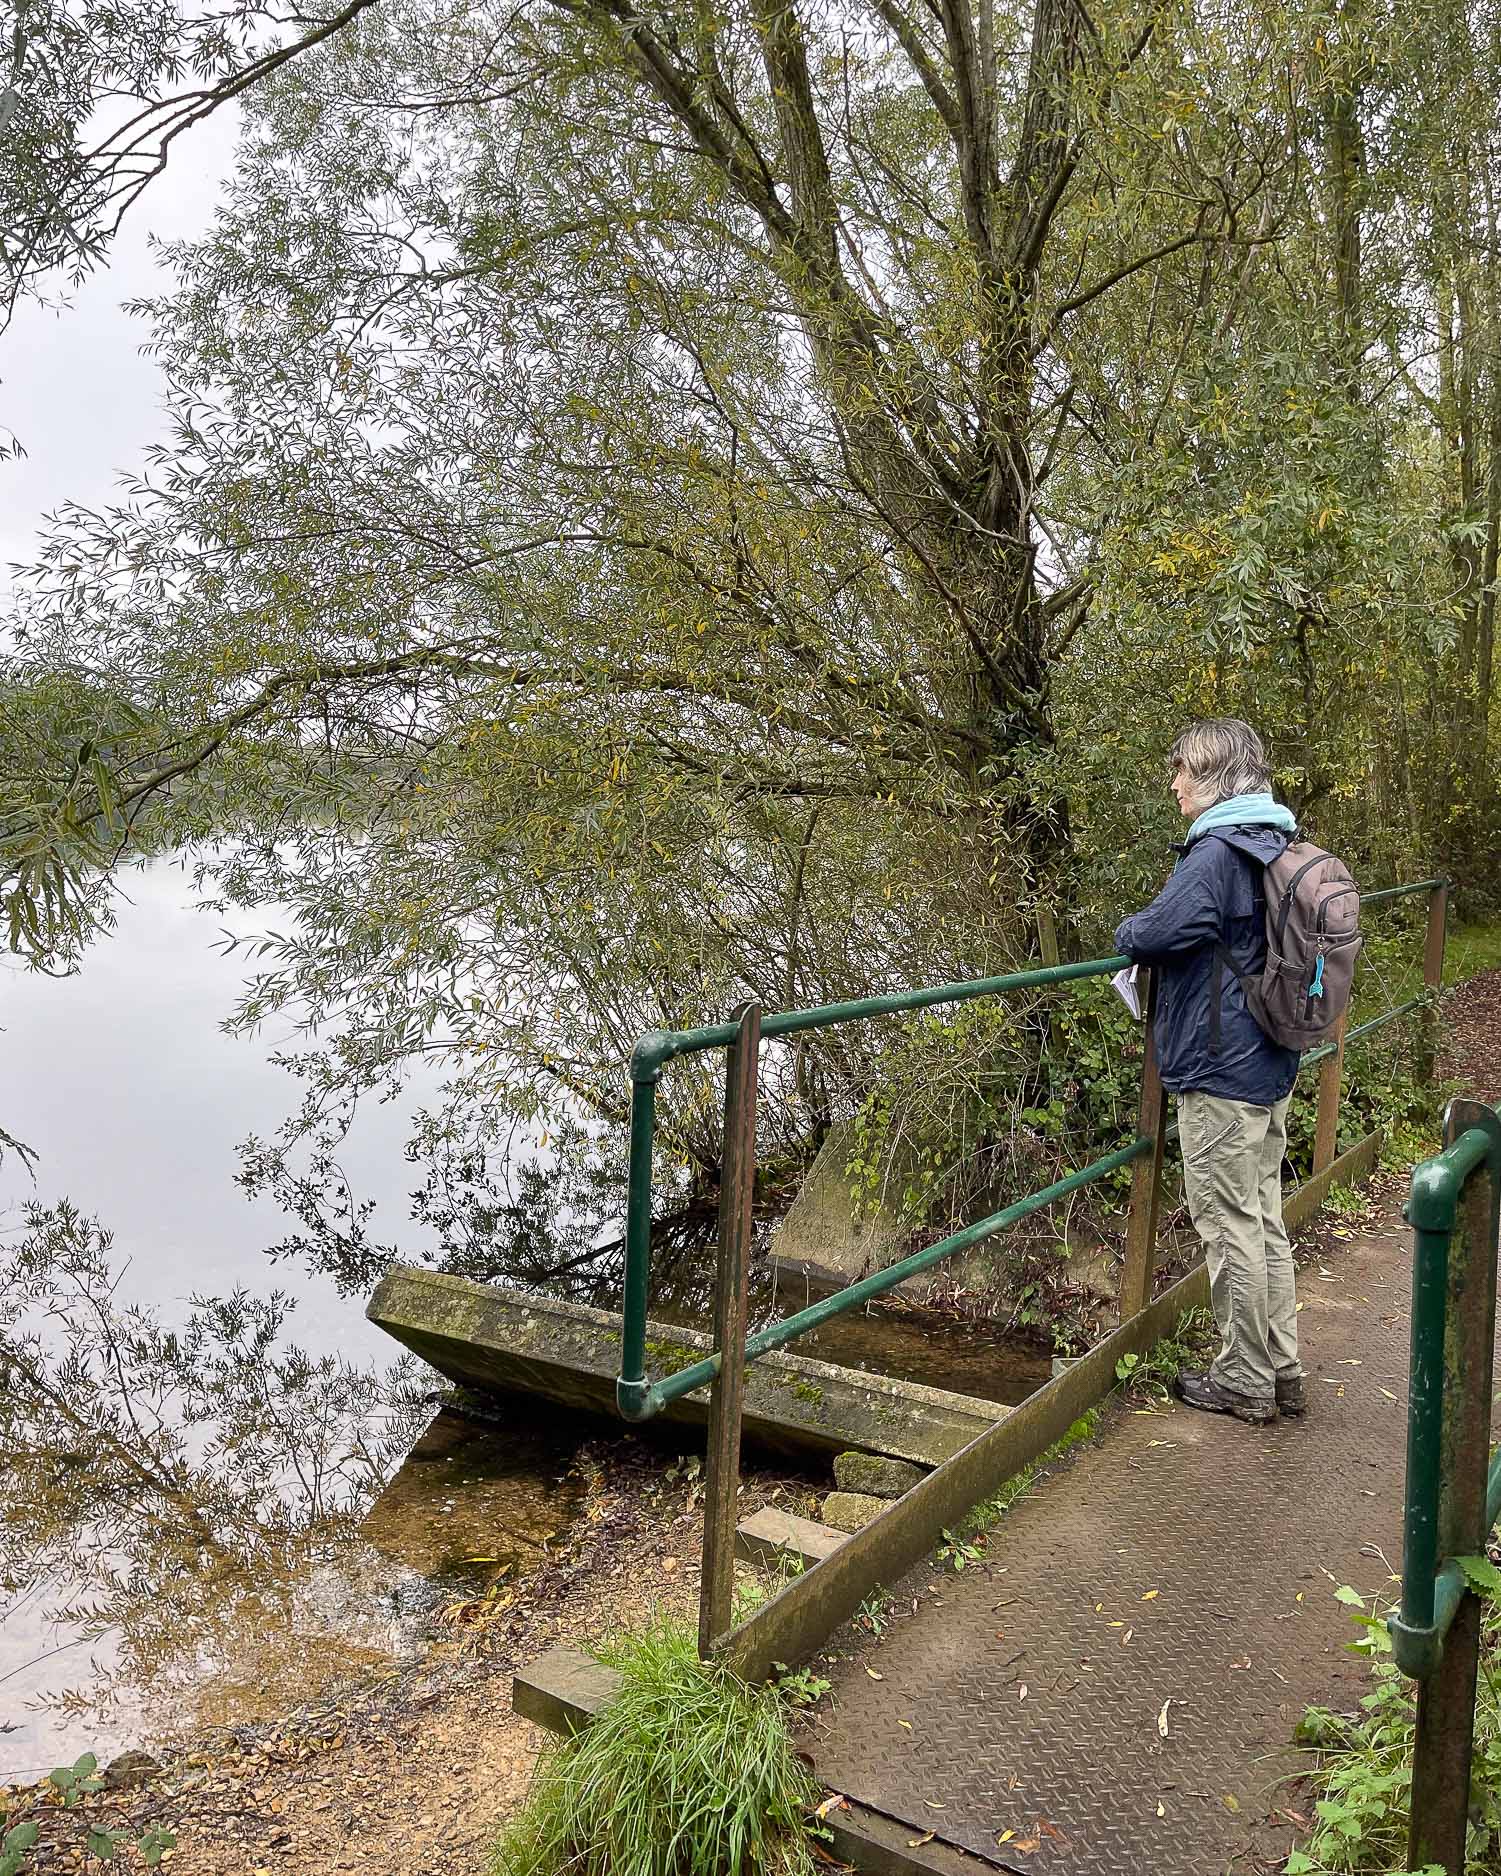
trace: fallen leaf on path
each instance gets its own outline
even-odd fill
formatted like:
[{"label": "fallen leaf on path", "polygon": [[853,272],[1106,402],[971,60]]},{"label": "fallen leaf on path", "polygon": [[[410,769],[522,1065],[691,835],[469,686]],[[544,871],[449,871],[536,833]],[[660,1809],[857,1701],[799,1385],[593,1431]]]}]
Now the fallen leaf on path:
[{"label": "fallen leaf on path", "polygon": [[1134,1634],[1134,1629],[1128,1627],[1125,1631],[1121,1638],[1121,1645],[1124,1646],[1130,1643]]},{"label": "fallen leaf on path", "polygon": [[1154,1588],[1143,1594],[1140,1600],[1145,1601],[1154,1599],[1160,1594],[1159,1590]]},{"label": "fallen leaf on path", "polygon": [[946,1809],[946,1805],[940,1802],[923,1800],[923,1804],[928,1808],[938,1810]]},{"label": "fallen leaf on path", "polygon": [[830,1795],[816,1807],[814,1814],[817,1819],[821,1820],[828,1816],[831,1811],[841,1808],[848,1808],[847,1799],[841,1794],[834,1793]]},{"label": "fallen leaf on path", "polygon": [[1166,1739],[1169,1735],[1168,1717],[1170,1708],[1173,1703],[1171,1696],[1164,1702],[1158,1715],[1157,1726],[1160,1737]]},{"label": "fallen leaf on path", "polygon": [[865,1670],[870,1678],[877,1681],[883,1681],[884,1675],[874,1669],[867,1666]]},{"label": "fallen leaf on path", "polygon": [[1231,1794],[1224,1794],[1222,1801],[1226,1809],[1234,1813],[1238,1813],[1241,1807],[1239,1801]]},{"label": "fallen leaf on path", "polygon": [[1234,1660],[1230,1665],[1232,1669],[1241,1670],[1248,1669],[1251,1664],[1251,1657],[1248,1655],[1242,1659]]},{"label": "fallen leaf on path", "polygon": [[909,1731],[913,1730],[911,1721],[898,1719],[898,1725]]},{"label": "fallen leaf on path", "polygon": [[1156,1815],[1160,1818],[1166,1815],[1165,1807],[1159,1799],[1156,1806]]},{"label": "fallen leaf on path", "polygon": [[1020,1683],[1018,1695],[1019,1701],[1023,1701],[1028,1697],[1029,1689],[1027,1683]]},{"label": "fallen leaf on path", "polygon": [[921,1836],[907,1841],[908,1847],[913,1848],[920,1847],[934,1840],[937,1832],[930,1831]]}]

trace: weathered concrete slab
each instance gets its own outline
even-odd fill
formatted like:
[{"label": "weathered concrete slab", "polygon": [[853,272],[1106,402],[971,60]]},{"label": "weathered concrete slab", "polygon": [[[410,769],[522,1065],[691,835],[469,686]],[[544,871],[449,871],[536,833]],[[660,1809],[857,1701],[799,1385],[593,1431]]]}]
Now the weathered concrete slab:
[{"label": "weathered concrete slab", "polygon": [[735,1553],[741,1560],[776,1569],[785,1560],[795,1561],[807,1570],[828,1556],[844,1541],[845,1533],[831,1527],[768,1505],[739,1524],[736,1531]]},{"label": "weathered concrete slab", "polygon": [[564,1736],[586,1728],[618,1692],[622,1681],[619,1673],[569,1645],[558,1645],[513,1677],[512,1708],[520,1716]]},{"label": "weathered concrete slab", "polygon": [[[528,1395],[586,1411],[613,1414],[620,1352],[620,1317],[609,1312],[418,1269],[400,1267],[381,1281],[366,1311],[368,1318],[453,1381],[481,1393],[510,1397]],[[779,1452],[839,1453],[849,1447],[937,1466],[1014,1411],[1002,1404],[775,1351],[749,1365],[743,1426],[747,1438]],[[648,1367],[654,1375],[670,1373],[699,1359],[710,1349],[709,1337],[695,1331],[648,1324]],[[663,1418],[699,1425],[706,1423],[709,1392],[706,1387],[669,1406]]]},{"label": "weathered concrete slab", "polygon": [[857,1220],[857,1194],[845,1170],[853,1151],[852,1123],[836,1123],[823,1143],[797,1195],[777,1229],[771,1246],[775,1258],[790,1267],[806,1262],[818,1280],[832,1273],[846,1283],[895,1260],[909,1227],[883,1206],[865,1203]]}]

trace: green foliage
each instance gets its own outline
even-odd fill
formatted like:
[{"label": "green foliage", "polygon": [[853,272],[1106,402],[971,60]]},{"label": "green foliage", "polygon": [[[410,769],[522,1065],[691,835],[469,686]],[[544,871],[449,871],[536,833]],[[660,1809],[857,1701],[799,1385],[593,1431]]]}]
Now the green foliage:
[{"label": "green foliage", "polygon": [[984,1536],[974,1537],[959,1536],[945,1527],[941,1534],[942,1539],[935,1554],[940,1565],[946,1565],[956,1572],[962,1571],[967,1565],[978,1561],[983,1555]]},{"label": "green foliage", "polygon": [[878,1638],[884,1633],[889,1621],[889,1614],[894,1598],[890,1590],[878,1589],[863,1601],[855,1619],[857,1624]]},{"label": "green foliage", "polygon": [[792,1750],[782,1696],[773,1688],[749,1688],[721,1664],[701,1662],[687,1627],[661,1617],[650,1627],[599,1650],[599,1658],[622,1675],[621,1690],[588,1728],[544,1752],[527,1803],[503,1834],[493,1865],[496,1876],[681,1876],[803,1876],[812,1869],[808,1832],[817,1787]]},{"label": "green foliage", "polygon": [[1031,1488],[1048,1466],[1094,1436],[1102,1411],[1100,1407],[1092,1407],[1069,1427],[1067,1431],[1035,1460],[1014,1475],[996,1492],[972,1508],[958,1529],[962,1538],[971,1538],[992,1528]]},{"label": "green foliage", "polygon": [[782,1698],[793,1708],[806,1708],[815,1705],[831,1688],[832,1682],[806,1665],[789,1671],[783,1663],[773,1663],[774,1667],[779,1670],[775,1685]]},{"label": "green foliage", "polygon": [[1116,1364],[1116,1377],[1129,1397],[1146,1400],[1163,1399],[1170,1393],[1173,1380],[1182,1370],[1205,1366],[1219,1343],[1211,1311],[1199,1305],[1182,1312],[1172,1333],[1164,1337],[1141,1357],[1128,1353]]},{"label": "green foliage", "polygon": [[[146,1868],[158,1868],[167,1852],[176,1848],[176,1833],[158,1824],[139,1829],[126,1825],[113,1825],[93,1818],[82,1833],[83,1853],[87,1859],[108,1863],[116,1860],[124,1850],[136,1850]],[[22,1793],[18,1807],[7,1812],[3,1804],[12,1794],[0,1792],[0,1876],[20,1876],[28,1869],[27,1856],[42,1843],[41,1818],[22,1815],[34,1806],[29,1794]],[[50,1809],[73,1810],[102,1792],[105,1782],[99,1774],[97,1756],[87,1751],[71,1765],[52,1769],[44,1783],[54,1799]]]},{"label": "green foliage", "polygon": [[[1347,1585],[1336,1592],[1361,1633],[1352,1647],[1370,1658],[1371,1685],[1354,1715],[1310,1707],[1297,1727],[1296,1740],[1318,1754],[1311,1780],[1317,1793],[1313,1834],[1286,1864],[1287,1876],[1382,1876],[1405,1869],[1417,1688],[1395,1666],[1383,1611]],[[1483,1624],[1471,1774],[1471,1805],[1463,1876],[1490,1876],[1501,1848],[1501,1619],[1488,1608]],[[1480,1573],[1490,1589],[1495,1567]],[[1473,1569],[1485,1559],[1466,1559]]]}]

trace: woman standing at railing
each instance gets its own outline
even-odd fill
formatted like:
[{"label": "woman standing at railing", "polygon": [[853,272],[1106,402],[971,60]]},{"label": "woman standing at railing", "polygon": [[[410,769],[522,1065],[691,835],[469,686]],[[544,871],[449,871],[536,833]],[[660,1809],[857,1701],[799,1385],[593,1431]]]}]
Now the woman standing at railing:
[{"label": "woman standing at railing", "polygon": [[1163,1083],[1176,1097],[1187,1197],[1195,1227],[1203,1241],[1222,1347],[1207,1372],[1181,1374],[1177,1390],[1188,1405],[1258,1424],[1305,1409],[1304,1374],[1298,1358],[1294,1264],[1282,1217],[1281,1168],[1286,1146],[1286,1116],[1300,1056],[1270,1038],[1250,1011],[1242,981],[1258,977],[1267,961],[1262,869],[1282,853],[1295,829],[1294,815],[1274,798],[1261,738],[1237,718],[1193,723],[1177,737],[1170,754],[1171,788],[1190,826],[1175,870],[1158,898],[1119,927],[1115,948],[1159,972],[1155,1037]]}]

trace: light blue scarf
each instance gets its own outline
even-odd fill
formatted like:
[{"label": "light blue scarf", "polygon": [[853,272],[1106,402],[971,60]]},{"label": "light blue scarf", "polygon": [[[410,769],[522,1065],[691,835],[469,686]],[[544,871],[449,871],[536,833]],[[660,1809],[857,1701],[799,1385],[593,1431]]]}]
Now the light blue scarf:
[{"label": "light blue scarf", "polygon": [[1214,829],[1233,826],[1255,825],[1268,826],[1290,834],[1297,828],[1294,815],[1268,792],[1257,792],[1236,795],[1222,800],[1204,811],[1194,820],[1188,831],[1185,844],[1190,844],[1202,835]]}]

